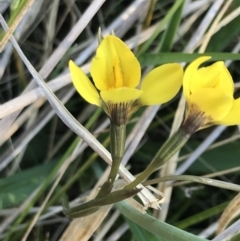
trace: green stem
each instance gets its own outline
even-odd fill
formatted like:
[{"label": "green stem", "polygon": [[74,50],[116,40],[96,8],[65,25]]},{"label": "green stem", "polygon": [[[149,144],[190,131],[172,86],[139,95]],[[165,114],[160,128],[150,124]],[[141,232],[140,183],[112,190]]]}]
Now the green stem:
[{"label": "green stem", "polygon": [[[195,182],[200,183],[206,185],[212,186],[233,191],[240,192],[240,185],[235,184],[222,181],[218,180],[199,176],[187,175],[173,175],[171,176],[167,176],[161,177],[154,179],[149,180],[142,183],[145,186],[156,184],[161,182],[174,181],[180,181]],[[184,183],[187,184],[189,183]]]},{"label": "green stem", "polygon": [[111,148],[112,164],[110,172],[108,179],[103,185],[99,192],[95,198],[96,199],[101,198],[107,195],[111,192],[113,185],[115,179],[117,175],[121,161],[124,154],[125,149],[126,131],[126,126],[125,124],[121,125],[117,125],[113,123],[111,123],[110,130],[110,144]]},{"label": "green stem", "polygon": [[137,194],[141,189],[134,189],[130,190],[122,189],[120,190],[114,191],[105,196],[100,198],[94,199],[86,203],[76,206],[72,208],[68,208],[66,202],[65,205],[65,214],[69,217],[80,217],[91,214],[92,213],[96,211],[96,207],[98,209],[103,206],[113,204],[117,202],[119,202],[125,199],[127,199]]},{"label": "green stem", "polygon": [[112,123],[110,129],[110,137],[111,149],[112,163],[111,170],[109,175],[108,180],[114,181],[118,172],[119,167],[125,151],[126,130],[126,125],[121,125],[119,126]]},{"label": "green stem", "polygon": [[181,149],[190,137],[190,134],[189,134],[181,128],[179,128],[163,145],[159,150],[155,156],[153,160],[145,170],[139,175],[138,175],[134,181],[125,187],[125,188],[129,189],[133,188],[146,179],[157,169],[171,158],[177,151]]},{"label": "green stem", "polygon": [[167,241],[207,241],[207,239],[202,238],[177,228],[157,219],[153,217],[148,214],[144,214],[140,212],[125,201],[120,202],[115,204],[122,214],[140,226],[152,233]]}]

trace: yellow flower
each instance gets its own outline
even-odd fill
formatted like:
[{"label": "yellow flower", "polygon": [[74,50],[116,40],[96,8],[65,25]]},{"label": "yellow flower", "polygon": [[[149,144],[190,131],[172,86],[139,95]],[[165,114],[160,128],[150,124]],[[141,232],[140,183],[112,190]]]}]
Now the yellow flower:
[{"label": "yellow flower", "polygon": [[94,84],[89,79],[80,68],[75,65],[73,61],[69,61],[69,66],[73,84],[81,96],[87,101],[92,104],[102,107],[109,116],[112,121],[120,125],[126,122],[130,114],[138,107],[142,105],[154,105],[164,103],[168,101],[175,96],[181,87],[183,75],[183,69],[179,64],[175,63],[163,65],[152,70],[144,79],[140,88],[138,88],[141,76],[141,68],[137,59],[127,46],[118,37],[111,35],[107,35],[101,42],[91,63],[90,71]]},{"label": "yellow flower", "polygon": [[208,56],[198,58],[189,65],[184,73],[183,82],[183,90],[187,103],[186,115],[184,124],[186,128],[189,128],[189,132],[193,132],[200,128],[215,124],[232,125],[240,124],[240,98],[236,99],[233,98],[234,90],[234,83],[228,70],[222,61],[218,61],[210,66],[199,68],[201,64],[211,58]]}]

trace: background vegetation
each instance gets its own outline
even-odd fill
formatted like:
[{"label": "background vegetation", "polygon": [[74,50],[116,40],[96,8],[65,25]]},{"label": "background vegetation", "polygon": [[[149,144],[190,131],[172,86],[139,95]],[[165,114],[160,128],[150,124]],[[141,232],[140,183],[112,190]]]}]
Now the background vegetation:
[{"label": "background vegetation", "polygon": [[[73,116],[98,139],[100,143],[109,150],[109,120],[102,110],[86,103],[73,89],[67,65],[71,58],[88,73],[89,64],[97,46],[97,31],[100,26],[104,35],[113,31],[132,48],[141,63],[143,76],[154,66],[164,63],[175,62],[187,64],[203,53],[213,57],[213,61],[224,60],[234,78],[236,90],[235,95],[238,96],[240,73],[239,68],[240,0],[205,0],[197,1],[191,0],[161,1],[137,0],[133,1],[121,0],[70,0],[36,0],[0,1],[0,11],[12,31],[25,55]],[[95,240],[152,240],[167,240],[149,232],[121,214],[121,206],[106,206],[94,216],[71,221],[63,214],[60,199],[64,193],[69,197],[71,205],[83,202],[92,197],[105,180],[108,164],[83,141],[85,137],[79,137],[62,122],[37,86],[25,64],[10,42],[9,35],[2,33],[1,37],[0,76],[0,236],[0,240]],[[192,182],[164,182],[154,186],[164,193],[165,199],[160,212],[149,208],[148,213],[163,221],[197,236],[214,240],[230,240],[237,228],[226,239],[220,236],[214,239],[219,224],[233,222],[239,212],[240,197],[234,192],[225,189]],[[167,165],[150,177],[188,174],[213,178],[229,183],[239,184],[240,139],[239,127],[219,127],[215,126],[195,133],[181,151]],[[161,106],[142,108],[133,115],[128,125],[128,136],[125,156],[123,162],[134,176],[144,169],[167,138],[180,125],[184,109],[184,104],[180,93],[172,102]],[[225,216],[220,217],[225,209]]]}]

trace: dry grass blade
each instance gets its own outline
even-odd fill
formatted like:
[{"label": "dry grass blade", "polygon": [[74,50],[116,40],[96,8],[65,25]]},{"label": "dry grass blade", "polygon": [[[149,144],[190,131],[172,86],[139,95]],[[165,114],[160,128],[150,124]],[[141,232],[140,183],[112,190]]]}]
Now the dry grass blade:
[{"label": "dry grass blade", "polygon": [[20,22],[23,18],[28,10],[32,5],[34,1],[35,0],[28,0],[28,1],[24,6],[20,12],[17,16],[17,17],[14,21],[9,29],[6,33],[2,40],[1,39],[0,46],[0,53],[1,53],[9,40],[11,36],[17,27]]},{"label": "dry grass blade", "polygon": [[102,228],[100,229],[95,238],[94,241],[99,241],[103,240],[103,238],[110,229],[115,222],[116,222],[118,218],[121,214],[117,209],[111,216],[104,224]]},{"label": "dry grass blade", "polygon": [[208,28],[215,17],[216,14],[219,10],[224,2],[223,0],[217,0],[219,1],[214,1],[211,7],[208,11],[198,28],[194,33],[190,40],[185,48],[185,51],[192,53],[202,38],[205,32]]},{"label": "dry grass blade", "polygon": [[218,222],[218,226],[216,234],[219,235],[230,223],[233,220],[238,216],[239,216],[240,212],[240,194],[237,194],[231,201],[225,209],[220,218]]},{"label": "dry grass blade", "polygon": [[[216,28],[214,28],[212,33],[210,34],[215,34],[217,32],[222,28],[228,24],[240,15],[240,7],[237,8],[222,19],[219,23],[220,24],[217,24]],[[206,34],[198,43],[195,47],[197,48],[200,45],[204,42],[207,36]]]},{"label": "dry grass blade", "polygon": [[215,31],[214,31],[217,27],[217,26],[219,23],[221,19],[229,7],[232,2],[232,0],[228,0],[223,7],[215,19],[209,30],[205,36],[204,41],[201,46],[199,50],[199,53],[204,53],[204,51],[205,51],[208,44],[211,38]]},{"label": "dry grass blade", "polygon": [[[20,110],[25,107],[35,102],[41,98],[42,97],[44,97],[44,93],[42,91],[40,87],[38,87],[12,100],[5,103],[0,106],[0,118],[3,118],[15,112]],[[68,73],[56,78],[48,83],[49,88],[54,92],[62,88],[71,82],[70,74]],[[85,64],[82,68],[87,74],[89,70],[89,64]]]},{"label": "dry grass blade", "polygon": [[59,241],[87,241],[102,222],[105,218],[112,206],[113,205],[109,205],[101,208],[100,210],[93,214],[88,216],[83,219],[76,219],[72,221],[71,225],[64,234]]},{"label": "dry grass blade", "polygon": [[[84,29],[91,20],[92,18],[106,0],[96,0],[91,3],[89,7],[84,13],[72,30],[69,33],[50,57],[45,63],[39,72],[43,79],[47,78],[48,76],[69,48],[79,35]],[[20,112],[20,111],[8,116],[0,121],[0,128],[2,131],[2,136],[0,136],[0,144],[4,143],[3,142],[2,137],[4,137],[7,131],[14,121]],[[25,89],[23,93],[25,93],[31,90],[36,86],[35,82],[31,82],[26,89]]]},{"label": "dry grass blade", "polygon": [[[33,138],[46,124],[54,115],[55,114],[54,110],[47,106],[39,116],[34,125],[29,128],[29,130],[27,130],[15,141],[14,146],[15,144],[15,148],[14,150],[10,149],[7,149],[0,158],[0,170],[4,169],[13,159],[13,158],[17,156]],[[12,133],[18,129],[21,124],[22,123],[28,119],[33,111],[36,111],[35,107],[38,107],[40,101],[44,103],[45,99],[41,99],[24,112],[24,115],[21,115],[15,123],[14,123],[6,134],[6,139],[11,136]],[[72,89],[70,90],[69,90],[67,94],[60,93],[58,96],[62,103],[66,103],[75,91]]]},{"label": "dry grass blade", "polygon": [[214,241],[227,241],[231,240],[231,239],[235,234],[239,233],[240,220],[237,221],[230,226],[220,234],[218,236],[211,240]]}]

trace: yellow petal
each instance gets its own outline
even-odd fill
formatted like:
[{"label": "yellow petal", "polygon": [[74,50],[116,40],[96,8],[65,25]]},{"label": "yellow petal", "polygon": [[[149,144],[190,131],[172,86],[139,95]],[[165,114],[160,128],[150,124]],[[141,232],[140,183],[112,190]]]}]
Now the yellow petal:
[{"label": "yellow petal", "polygon": [[234,86],[232,78],[230,74],[222,61],[219,61],[207,67],[203,67],[199,69],[193,74],[192,79],[190,83],[190,92],[192,93],[197,90],[201,88],[218,88],[222,89],[225,93],[226,94],[230,96],[233,96]]},{"label": "yellow petal", "polygon": [[80,95],[87,101],[92,104],[99,106],[101,106],[100,97],[98,92],[87,76],[85,74],[74,62],[70,60],[69,63],[69,67],[72,80],[74,86]]},{"label": "yellow petal", "polygon": [[186,70],[184,74],[183,81],[183,91],[185,96],[187,97],[189,96],[191,92],[190,91],[190,86],[192,89],[192,82],[194,82],[193,76],[195,75],[198,68],[201,64],[211,58],[210,56],[203,56],[205,57],[200,57],[198,58],[189,65]]},{"label": "yellow petal", "polygon": [[140,65],[138,61],[134,55],[124,42],[115,36],[109,35],[104,38],[101,43],[97,50],[96,55],[93,59],[91,65],[91,71],[90,71],[96,86],[99,90],[106,90],[124,87],[135,88],[138,84],[140,80],[141,70]]},{"label": "yellow petal", "polygon": [[117,88],[119,89],[114,89],[107,91],[101,91],[100,93],[102,100],[106,103],[110,103],[108,102],[115,103],[121,103],[132,102],[139,98],[142,93],[142,91],[137,89],[129,88]]},{"label": "yellow petal", "polygon": [[154,105],[164,103],[168,101],[174,97],[176,95],[180,88],[182,84],[183,74],[183,69],[180,64],[173,63],[171,64],[166,64],[161,66],[154,69],[149,73],[147,75],[144,79],[140,89],[144,91],[140,98],[140,101],[142,105]]},{"label": "yellow petal", "polygon": [[192,76],[192,80],[190,82],[190,92],[192,93],[197,90],[201,88],[215,88],[218,84],[220,79],[221,73],[217,67],[220,66],[215,63],[213,65],[206,67],[199,68]]},{"label": "yellow petal", "polygon": [[188,104],[192,103],[198,106],[201,111],[205,113],[206,116],[210,116],[213,122],[217,122],[219,120],[223,119],[228,113],[232,107],[233,105],[234,99],[227,96],[225,94],[222,90],[218,89],[206,88],[202,88],[191,94],[187,100]]},{"label": "yellow petal", "polygon": [[226,125],[235,125],[240,124],[240,98],[239,98],[234,101],[233,106],[232,108],[226,116],[222,119],[218,121],[219,124]]},{"label": "yellow petal", "polygon": [[224,91],[226,95],[228,95],[232,97],[234,92],[234,83],[231,75],[228,70],[224,64],[224,62],[222,62],[223,65],[221,69],[221,75],[220,80],[218,85],[220,89],[221,88]]}]

